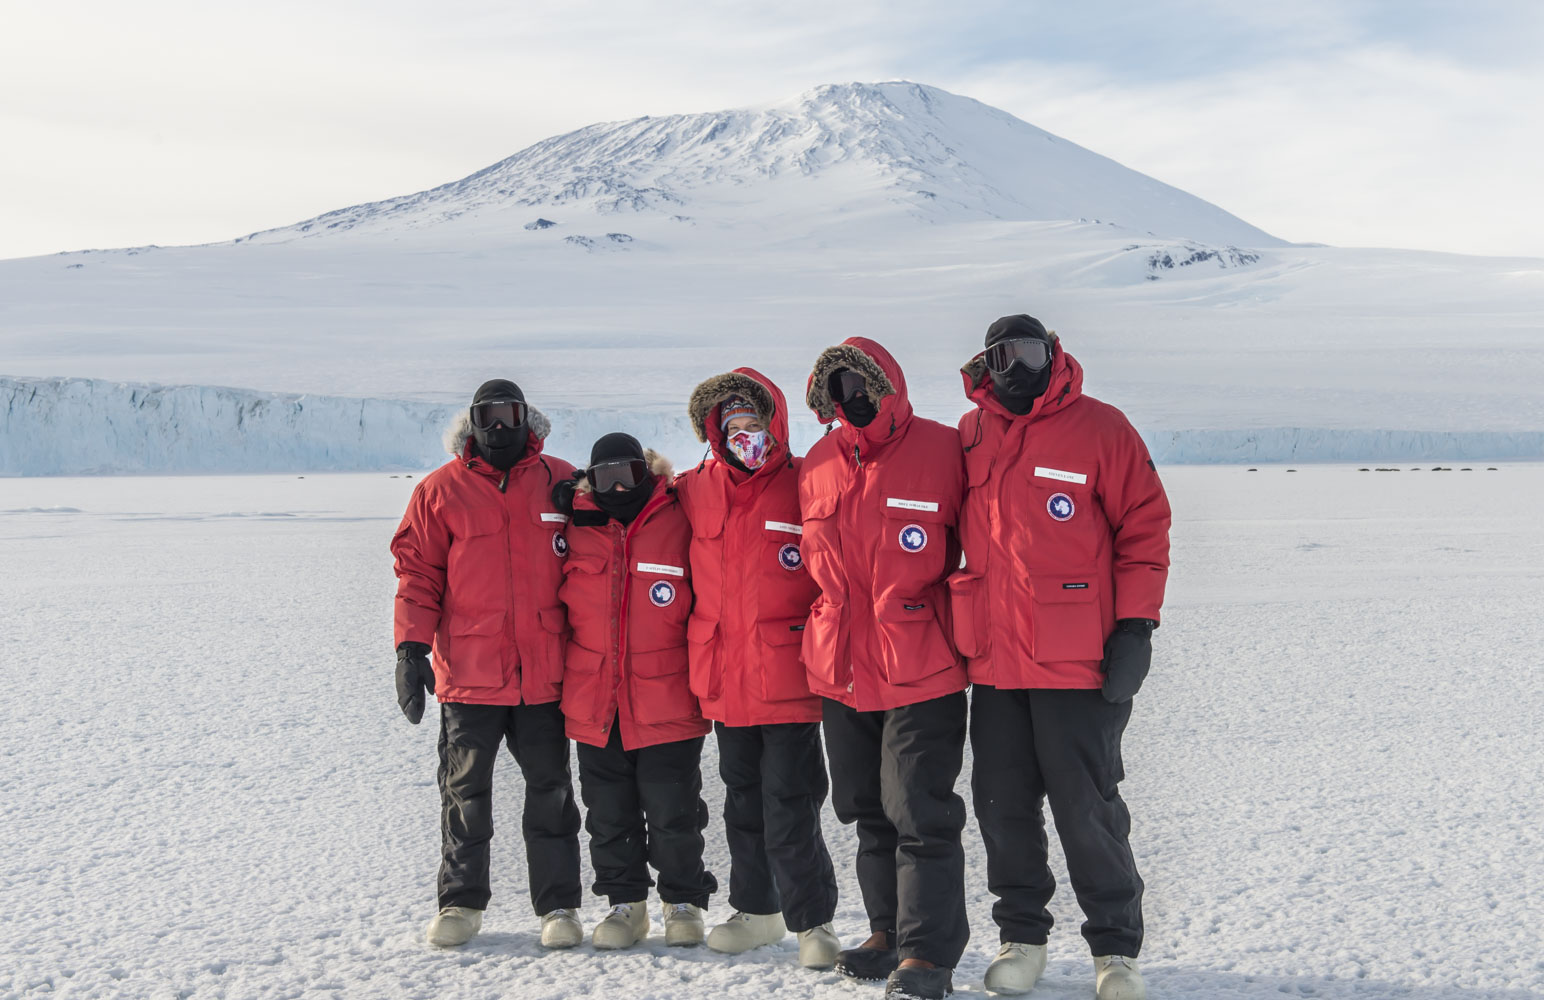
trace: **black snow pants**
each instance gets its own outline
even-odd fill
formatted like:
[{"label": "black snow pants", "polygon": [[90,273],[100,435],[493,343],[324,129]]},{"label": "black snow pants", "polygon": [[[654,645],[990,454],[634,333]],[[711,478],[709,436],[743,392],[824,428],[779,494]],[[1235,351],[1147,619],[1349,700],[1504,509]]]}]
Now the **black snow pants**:
[{"label": "black snow pants", "polygon": [[957,965],[969,937],[964,891],[964,856],[961,839],[965,818],[964,802],[953,790],[963,762],[967,710],[966,695],[962,692],[887,711],[859,712],[832,700],[824,700],[824,723],[831,765],[834,811],[842,823],[856,823],[858,840],[857,874],[872,931],[894,932],[901,959],[917,958],[951,969]]},{"label": "black snow pants", "polygon": [[833,920],[838,892],[833,867],[822,833],[820,811],[829,790],[818,723],[727,727],[715,722],[719,753],[719,770],[725,789],[724,820],[731,861],[729,904],[739,912],[758,914],[783,913],[787,927],[797,933]]},{"label": "black snow pants", "polygon": [[1129,844],[1130,816],[1117,788],[1124,776],[1120,743],[1133,703],[1109,704],[1098,690],[1000,689],[977,684],[972,695],[973,806],[985,843],[990,891],[999,898],[992,909],[1003,942],[1045,944],[1053,921],[1047,907],[1056,887],[1048,862],[1043,804],[1048,798],[1067,863],[1072,887],[1086,918],[1081,930],[1094,955],[1138,956],[1143,937],[1141,899],[1144,888]]},{"label": "black snow pants", "polygon": [[573,792],[564,719],[557,702],[548,704],[511,706],[441,703],[438,780],[442,802],[442,860],[438,882],[439,905],[485,909],[490,898],[490,841],[493,834],[492,807],[493,770],[501,742],[506,742],[522,773],[525,786],[522,830],[525,842],[530,893],[536,914],[579,906],[581,895],[578,833],[581,821]]},{"label": "black snow pants", "polygon": [[618,722],[614,721],[606,747],[578,744],[579,773],[595,881],[592,890],[614,905],[647,900],[652,881],[647,868],[651,865],[658,873],[659,896],[664,903],[690,903],[704,908],[718,887],[715,877],[705,869],[703,859],[708,810],[701,796],[700,756],[704,741],[701,737],[624,751]]}]

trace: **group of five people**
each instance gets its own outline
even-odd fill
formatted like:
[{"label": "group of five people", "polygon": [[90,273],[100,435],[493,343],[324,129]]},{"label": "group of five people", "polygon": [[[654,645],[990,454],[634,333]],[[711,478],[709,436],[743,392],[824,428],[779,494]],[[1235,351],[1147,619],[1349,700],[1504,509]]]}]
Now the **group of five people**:
[{"label": "group of five people", "polygon": [[[1119,410],[1082,393],[1082,369],[1037,319],[1021,314],[992,323],[983,349],[960,370],[973,408],[955,429],[913,414],[901,368],[880,344],[857,336],[821,352],[807,382],[806,403],[828,430],[802,459],[790,451],[786,401],[775,384],[749,367],[715,376],[695,387],[687,412],[709,456],[682,474],[626,433],[602,436],[582,470],[542,451],[550,424],[511,381],[485,382],[446,442],[456,458],[420,481],[394,539],[398,703],[415,724],[431,691],[440,703],[439,774],[443,853],[430,943],[454,947],[476,935],[488,902],[492,772],[500,741],[507,743],[525,779],[523,826],[531,895],[547,948],[581,944],[579,845],[567,741],[575,741],[596,892],[611,904],[591,934],[596,949],[630,948],[649,934],[650,867],[656,872],[666,943],[738,953],[797,934],[800,964],[887,982],[887,996],[943,998],[967,942],[963,800],[954,792],[969,731],[973,806],[982,832],[1001,948],[985,979],[993,993],[1027,993],[1044,969],[1053,890],[1042,803],[1052,806],[1103,1000],[1141,998],[1142,883],[1129,846],[1129,814],[1119,794],[1121,738],[1149,663],[1168,567],[1169,503],[1142,440]],[[710,727],[716,734],[730,865],[729,918],[705,934],[704,911],[718,883],[705,866],[701,750]],[[857,826],[856,871],[871,935],[843,950],[832,927],[838,890],[819,815],[829,790],[837,819]]]}]

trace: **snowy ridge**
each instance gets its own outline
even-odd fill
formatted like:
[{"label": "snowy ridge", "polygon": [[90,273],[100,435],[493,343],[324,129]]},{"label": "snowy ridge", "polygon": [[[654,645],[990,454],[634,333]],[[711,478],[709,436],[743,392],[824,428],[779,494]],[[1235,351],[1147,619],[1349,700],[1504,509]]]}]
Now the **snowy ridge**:
[{"label": "snowy ridge", "polygon": [[[0,377],[0,476],[423,470],[443,463],[442,431],[462,406],[418,401],[272,393],[212,386],[163,386],[65,378],[44,379]],[[1282,428],[1142,431],[1156,461],[1172,464],[1278,462],[1531,460],[1544,457],[1544,431],[1430,431]],[[620,429],[668,455],[682,469],[704,456],[682,407],[679,411],[541,406],[554,425],[546,450],[562,457],[581,460],[596,437]],[[807,413],[795,413],[791,431],[794,449],[802,454],[824,431]],[[924,414],[951,422],[957,414]]]},{"label": "snowy ridge", "polygon": [[510,231],[532,228],[532,208],[603,214],[646,212],[683,221],[705,205],[734,205],[740,216],[786,215],[790,204],[821,205],[840,212],[844,229],[865,216],[907,216],[930,223],[984,220],[1077,220],[1115,225],[1134,232],[1256,247],[1282,245],[1281,241],[1213,205],[979,102],[928,86],[907,82],[827,84],[773,107],[654,117],[594,125],[544,140],[466,178],[415,194],[337,210],[297,224],[244,237],[247,242],[278,242],[361,229],[375,231],[431,228],[457,219],[488,217]]}]

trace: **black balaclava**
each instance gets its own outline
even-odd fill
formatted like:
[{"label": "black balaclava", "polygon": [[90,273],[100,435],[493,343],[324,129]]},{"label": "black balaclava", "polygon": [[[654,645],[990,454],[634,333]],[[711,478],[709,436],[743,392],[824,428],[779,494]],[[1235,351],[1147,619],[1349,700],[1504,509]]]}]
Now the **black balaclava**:
[{"label": "black balaclava", "polygon": [[[989,372],[997,398],[1009,411],[1019,415],[1028,413],[1036,401],[1048,388],[1052,367],[1051,362],[1038,372],[1032,371],[1019,362],[1006,373]],[[1055,349],[1051,339],[1040,320],[1024,314],[1001,317],[988,327],[985,340],[986,348],[1007,340],[1038,339]]]},{"label": "black balaclava", "polygon": [[[491,465],[500,470],[509,470],[525,456],[529,438],[529,419],[526,423],[517,428],[506,428],[499,424],[492,428],[484,430],[472,423],[472,431],[478,454]],[[525,400],[522,390],[513,382],[502,379],[494,379],[486,382],[478,388],[472,400],[473,404],[492,401]]]},{"label": "black balaclava", "polygon": [[837,376],[852,369],[841,367],[832,371],[828,377],[828,391],[844,420],[856,427],[866,427],[877,415],[877,407],[868,395],[873,389],[867,385],[868,381],[865,377],[865,394],[861,397],[857,397],[845,403],[836,399],[837,394],[833,389]]},{"label": "black balaclava", "polygon": [[[639,485],[629,490],[617,490],[605,493],[595,490],[591,495],[598,507],[612,518],[625,525],[630,524],[639,514],[652,496],[656,479],[651,470]],[[643,447],[633,436],[617,431],[604,436],[595,442],[590,457],[590,466],[609,461],[628,460],[646,461]]]}]

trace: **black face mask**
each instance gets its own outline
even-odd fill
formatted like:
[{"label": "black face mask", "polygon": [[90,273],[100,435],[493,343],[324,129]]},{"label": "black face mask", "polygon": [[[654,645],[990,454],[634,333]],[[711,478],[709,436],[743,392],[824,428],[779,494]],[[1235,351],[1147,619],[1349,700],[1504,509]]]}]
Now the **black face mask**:
[{"label": "black face mask", "polygon": [[500,470],[508,470],[524,458],[529,439],[529,428],[525,425],[514,430],[497,423],[492,429],[473,428],[473,435],[479,455],[491,465]]},{"label": "black face mask", "polygon": [[646,479],[631,489],[616,489],[603,493],[598,491],[591,494],[596,506],[613,519],[624,525],[630,524],[641,512],[653,495],[656,477],[651,473]]},{"label": "black face mask", "polygon": [[1019,415],[1028,414],[1037,399],[1045,393],[1051,377],[1051,364],[1036,373],[1022,364],[1015,364],[1008,372],[1000,374],[994,372],[990,374],[996,396],[1009,411]]},{"label": "black face mask", "polygon": [[877,415],[877,409],[866,395],[861,395],[839,404],[840,410],[844,420],[856,427],[866,427]]}]

